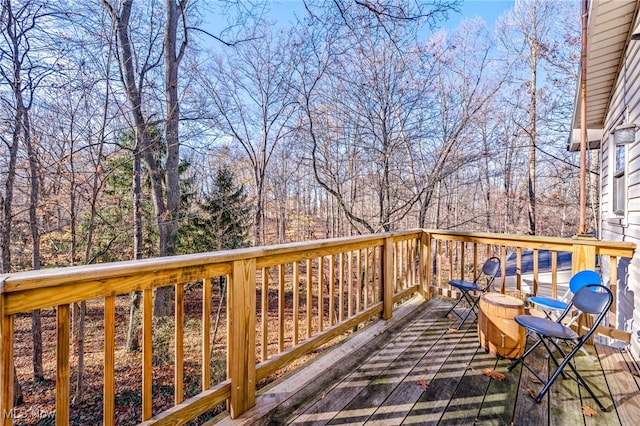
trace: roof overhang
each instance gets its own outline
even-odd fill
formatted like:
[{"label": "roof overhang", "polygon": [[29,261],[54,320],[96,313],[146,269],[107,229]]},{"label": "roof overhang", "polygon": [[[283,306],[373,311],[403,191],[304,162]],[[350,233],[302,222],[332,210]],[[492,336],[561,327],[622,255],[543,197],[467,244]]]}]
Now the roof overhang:
[{"label": "roof overhang", "polygon": [[[598,149],[602,140],[603,133],[603,129],[587,129],[587,149]],[[568,151],[577,151],[580,149],[581,133],[581,129],[572,129],[571,139],[570,137]]]},{"label": "roof overhang", "polygon": [[[599,133],[601,139],[605,126],[605,121],[610,105],[612,95],[619,72],[624,63],[625,50],[630,38],[640,2],[636,0],[591,0],[587,34],[587,72],[586,125],[588,132],[588,149],[598,148],[601,140],[592,139]],[[573,130],[568,147],[569,151],[578,151],[580,147],[581,109],[582,100],[580,96],[580,83],[578,83],[572,126]],[[575,129],[579,130],[575,138]]]}]

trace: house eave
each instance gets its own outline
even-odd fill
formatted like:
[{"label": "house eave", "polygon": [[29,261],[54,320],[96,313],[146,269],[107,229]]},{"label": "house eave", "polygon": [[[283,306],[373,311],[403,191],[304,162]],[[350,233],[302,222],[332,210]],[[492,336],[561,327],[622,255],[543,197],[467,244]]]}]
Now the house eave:
[{"label": "house eave", "polygon": [[[586,125],[588,132],[596,130],[601,132],[605,127],[605,123],[617,79],[624,62],[625,52],[635,25],[639,2],[635,0],[617,0],[615,1],[590,1],[590,8],[587,35],[587,66]],[[572,125],[572,129],[581,129],[581,108],[580,83],[578,82]],[[572,131],[568,148],[571,151],[579,150],[579,132],[577,145]],[[588,136],[588,146],[597,148],[595,140]]]}]

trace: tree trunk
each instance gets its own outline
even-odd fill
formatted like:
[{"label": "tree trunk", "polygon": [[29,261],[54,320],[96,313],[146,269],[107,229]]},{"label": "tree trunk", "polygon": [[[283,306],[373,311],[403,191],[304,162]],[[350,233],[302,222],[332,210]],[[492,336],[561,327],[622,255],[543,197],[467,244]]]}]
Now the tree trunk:
[{"label": "tree trunk", "polygon": [[[530,98],[529,119],[528,133],[529,139],[528,187],[528,235],[536,235],[536,146],[535,148],[537,134],[536,123],[537,109],[536,111],[537,73],[538,41],[535,26],[533,27],[534,35],[530,41],[530,63],[531,79],[529,89]],[[537,16],[537,7],[534,5],[534,16]]]},{"label": "tree trunk", "polygon": [[82,301],[79,305],[77,327],[77,344],[78,360],[76,385],[75,394],[73,398],[73,403],[78,404],[82,399],[83,387],[82,389],[84,368],[84,346],[85,328],[86,306],[86,301]]},{"label": "tree trunk", "polygon": [[[120,51],[120,66],[124,79],[127,98],[132,112],[136,135],[136,141],[142,153],[142,157],[148,167],[152,190],[152,195],[159,235],[159,256],[173,255],[175,244],[175,235],[177,228],[177,214],[173,210],[176,196],[179,203],[179,187],[176,195],[175,190],[171,185],[176,185],[178,148],[175,140],[167,140],[167,196],[170,204],[166,206],[163,185],[163,178],[157,156],[161,149],[160,141],[151,141],[147,131],[147,123],[144,117],[142,106],[142,95],[136,83],[133,48],[129,34],[129,23],[133,0],[126,0],[122,2],[119,13],[107,0],[103,0],[103,4],[116,22],[116,28]],[[171,293],[171,287],[161,287],[156,290],[154,309],[154,316],[167,316],[172,314]],[[167,128],[172,126],[169,122],[173,119],[174,114],[178,114],[177,106],[173,107],[167,106],[170,116],[167,117]],[[175,115],[175,129],[168,130],[170,135],[177,131],[177,115]],[[146,73],[153,65],[148,63],[141,67]],[[165,45],[165,50],[170,49]]]},{"label": "tree trunk", "polygon": [[[31,131],[28,113],[25,108],[23,116],[23,133],[27,151],[30,175],[29,225],[32,241],[32,266],[33,270],[37,270],[41,269],[40,254],[40,236],[38,226],[37,207],[38,209],[39,191],[38,168],[35,150],[31,138]],[[42,359],[42,336],[40,314],[40,310],[32,311],[33,363],[33,372],[35,381],[40,381],[44,379]]]},{"label": "tree trunk", "polygon": [[227,281],[225,277],[219,277],[218,279],[220,291],[219,303],[214,324],[212,335],[212,351],[214,350],[215,342],[216,340],[220,322],[222,315],[222,310],[225,304],[225,298],[227,291]]},{"label": "tree trunk", "polygon": [[[10,249],[11,241],[13,189],[14,189],[16,164],[20,136],[24,131],[23,127],[25,111],[25,106],[22,95],[22,65],[21,61],[24,57],[19,46],[19,37],[16,30],[16,21],[12,11],[12,6],[10,0],[4,0],[2,7],[2,14],[5,18],[6,25],[4,29],[10,42],[9,48],[11,52],[13,61],[13,73],[10,81],[16,104],[16,109],[14,119],[14,127],[12,135],[12,142],[9,148],[9,168],[5,185],[5,197],[3,201],[2,250],[2,272],[7,273],[11,271],[11,253]],[[13,401],[14,406],[20,405],[23,401],[21,386],[18,380],[14,362],[14,378]]]},{"label": "tree trunk", "polygon": [[[141,159],[139,149],[139,144],[136,142],[134,149],[133,187],[134,235],[134,259],[141,259],[143,256],[142,214],[141,199]],[[140,306],[142,294],[139,290],[131,293],[130,302],[129,322],[125,347],[127,352],[137,352],[140,348]]]},{"label": "tree trunk", "polygon": [[[160,236],[160,256],[170,256],[175,254],[175,249],[179,218],[178,213],[180,202],[179,173],[179,124],[178,69],[186,48],[188,37],[185,29],[183,40],[178,52],[176,50],[178,21],[180,16],[184,17],[184,10],[187,0],[178,3],[174,0],[166,0],[167,17],[165,27],[164,40],[165,86],[167,115],[165,127],[165,138],[167,146],[166,169],[166,206],[161,202],[162,188],[154,184],[156,205],[156,211]],[[155,316],[168,316],[172,314],[172,287],[159,287],[156,291],[154,310]],[[153,176],[157,177],[157,183],[161,183],[161,177],[151,170]]]}]

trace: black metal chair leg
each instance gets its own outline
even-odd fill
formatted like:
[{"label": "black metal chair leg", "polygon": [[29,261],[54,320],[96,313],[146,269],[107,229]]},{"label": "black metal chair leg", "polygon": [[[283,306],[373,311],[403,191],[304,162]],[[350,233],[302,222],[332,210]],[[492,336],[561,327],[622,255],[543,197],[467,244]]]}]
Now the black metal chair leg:
[{"label": "black metal chair leg", "polygon": [[539,339],[527,349],[523,355],[513,361],[507,369],[510,371],[517,366],[518,363],[523,363],[521,364],[526,365],[524,362],[524,358],[527,356],[540,345],[541,341],[541,339]]},{"label": "black metal chair leg", "polygon": [[464,300],[464,297],[460,297],[452,307],[445,313],[444,317],[446,317],[451,313],[453,312],[455,314],[460,318],[462,318],[461,316],[456,313],[454,309]]},{"label": "black metal chair leg", "polygon": [[[468,318],[472,311],[477,319],[477,315],[476,311],[479,299],[477,299],[470,295],[469,292],[463,291],[462,295],[450,309],[445,313],[445,317],[452,313],[462,320],[457,327],[460,328]],[[470,305],[466,312],[462,315],[458,314],[454,309],[463,301]]]}]

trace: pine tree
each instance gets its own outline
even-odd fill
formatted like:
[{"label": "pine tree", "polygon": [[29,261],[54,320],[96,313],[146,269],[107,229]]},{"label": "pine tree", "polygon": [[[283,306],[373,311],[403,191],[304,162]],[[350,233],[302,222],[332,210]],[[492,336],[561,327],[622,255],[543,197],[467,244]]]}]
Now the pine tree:
[{"label": "pine tree", "polygon": [[247,201],[247,192],[244,185],[238,185],[233,171],[226,166],[221,166],[217,171],[212,191],[205,195],[203,202],[199,207],[199,214],[185,226],[189,228],[179,233],[181,244],[184,248],[187,238],[192,250],[203,251],[214,251],[241,248],[249,246],[249,231],[251,219],[249,205]]}]

